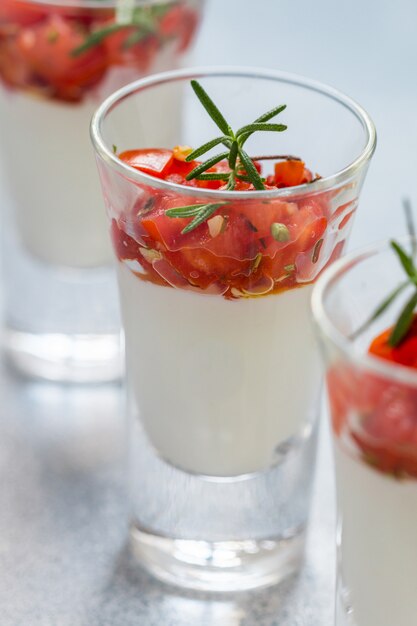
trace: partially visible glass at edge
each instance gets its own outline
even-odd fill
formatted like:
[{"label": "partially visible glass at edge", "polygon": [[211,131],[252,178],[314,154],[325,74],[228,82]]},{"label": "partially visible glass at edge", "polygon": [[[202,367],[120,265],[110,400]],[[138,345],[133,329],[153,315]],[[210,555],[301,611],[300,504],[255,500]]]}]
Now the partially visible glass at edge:
[{"label": "partially visible glass at edge", "polygon": [[[361,334],[356,332],[372,316],[378,305],[404,281],[404,270],[387,242],[351,255],[333,265],[318,282],[313,295],[313,311],[324,353],[336,468],[338,515],[338,587],[336,611],[336,626],[366,626],[370,624],[408,626],[414,621],[417,610],[415,581],[417,574],[417,543],[415,539],[415,520],[417,516],[417,374],[414,370],[370,354],[369,347],[372,341],[395,323],[409,295],[407,290],[371,324]],[[405,240],[401,243],[409,250],[411,241]]]}]

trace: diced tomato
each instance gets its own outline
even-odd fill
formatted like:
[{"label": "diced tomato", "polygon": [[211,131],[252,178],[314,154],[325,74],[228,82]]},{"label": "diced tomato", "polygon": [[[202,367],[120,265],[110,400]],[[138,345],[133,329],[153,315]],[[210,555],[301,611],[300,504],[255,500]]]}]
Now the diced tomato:
[{"label": "diced tomato", "polygon": [[[255,187],[250,183],[246,181],[238,180],[237,180],[234,187],[234,191],[244,191],[255,190]],[[227,190],[227,185],[223,183],[219,189],[223,190]]]},{"label": "diced tomato", "polygon": [[417,477],[417,390],[404,384],[391,383],[385,380],[384,387],[380,386],[379,395],[375,400],[373,408],[363,420],[361,428],[354,430],[353,437],[360,448],[375,467],[381,471],[392,473],[397,475],[406,474]]},{"label": "diced tomato", "polygon": [[406,336],[402,342],[396,347],[389,346],[389,340],[392,330],[391,328],[386,330],[375,338],[372,342],[369,348],[370,353],[380,358],[412,368],[417,369],[417,315],[416,315]]},{"label": "diced tomato", "polygon": [[[187,284],[202,289],[216,287],[226,297],[239,297],[239,293],[261,295],[273,289],[279,291],[297,286],[297,264],[303,255],[307,255],[309,264],[317,262],[311,258],[316,245],[320,243],[326,232],[328,206],[323,196],[291,202],[280,200],[239,200],[239,191],[250,191],[255,188],[250,182],[238,180],[235,187],[236,201],[225,202],[215,210],[213,214],[189,232],[183,232],[195,216],[181,217],[167,215],[167,210],[188,205],[203,204],[201,198],[153,190],[153,204],[143,210],[138,206],[135,214],[140,223],[140,236],[142,244],[151,249],[155,247],[163,258],[152,266],[170,283],[182,287]],[[187,175],[200,163],[196,161],[189,163],[185,160],[191,148],[178,146],[174,150],[152,149],[125,151],[119,157],[133,167],[157,177],[179,185],[212,189],[228,189],[223,180],[186,180]],[[228,162],[224,160],[212,167],[208,172],[219,173],[230,173]],[[287,230],[288,235],[281,239],[274,235],[274,223]],[[314,277],[319,272],[321,265],[316,264]],[[302,283],[310,281],[308,275],[303,275]],[[256,170],[261,171],[260,164],[255,162]],[[130,232],[138,232],[134,223]],[[317,261],[320,256],[317,248]],[[331,254],[327,247],[326,255]]]},{"label": "diced tomato", "polygon": [[168,251],[177,251],[186,248],[196,248],[205,244],[209,238],[207,230],[207,225],[203,224],[199,229],[196,229],[187,234],[181,234],[181,232],[187,225],[191,218],[173,218],[166,215],[166,210],[189,204],[199,203],[192,198],[175,196],[174,197],[162,195],[155,204],[153,209],[145,214],[141,221],[150,238],[162,243]]},{"label": "diced tomato", "polygon": [[312,175],[310,171],[305,168],[305,162],[298,160],[291,160],[287,160],[276,163],[274,167],[274,184],[278,187],[290,187],[299,185],[310,182],[312,179]]},{"label": "diced tomato", "polygon": [[327,219],[324,217],[320,217],[309,221],[305,221],[300,233],[297,238],[297,245],[299,252],[304,252],[310,249],[317,244],[324,234],[327,226]]},{"label": "diced tomato", "polygon": [[[332,367],[328,373],[327,378],[332,419],[336,435],[340,435],[347,428],[353,440],[361,451],[364,459],[381,472],[400,476],[405,475],[417,477],[417,388],[410,384],[394,381],[383,375],[360,371],[358,367],[345,364],[339,364]],[[417,370],[417,314],[408,334],[399,346],[393,348],[387,343],[392,329],[387,329],[373,340],[369,348],[370,354]]]},{"label": "diced tomato", "polygon": [[196,11],[184,5],[182,7],[183,13],[182,17],[179,31],[178,36],[178,42],[177,51],[181,53],[187,50],[193,39],[199,20]]},{"label": "diced tomato", "polygon": [[17,87],[24,88],[30,83],[31,73],[24,58],[16,46],[13,40],[6,38],[4,40],[0,40],[0,76],[3,80],[5,84],[11,87]]},{"label": "diced tomato", "polygon": [[119,156],[120,159],[130,166],[134,168],[158,178],[164,178],[167,174],[171,173],[171,167],[173,163],[173,151],[159,148],[149,148],[145,149],[124,151]]},{"label": "diced tomato", "polygon": [[41,7],[31,2],[27,2],[12,0],[0,0],[0,29],[2,25],[14,25],[25,26],[33,24],[41,20],[45,17],[47,9]]},{"label": "diced tomato", "polygon": [[140,247],[138,243],[123,230],[119,226],[116,220],[113,219],[111,225],[111,237],[115,251],[119,259],[139,259],[139,251]]},{"label": "diced tomato", "polygon": [[[8,86],[35,90],[43,97],[70,102],[77,102],[102,79],[111,65],[121,65],[132,68],[139,76],[151,71],[158,53],[171,39],[177,42],[177,52],[182,52],[189,45],[198,21],[198,12],[181,2],[168,5],[162,14],[155,12],[151,33],[135,26],[118,27],[115,23],[115,7],[84,7],[82,2],[73,4],[47,3],[25,0],[0,0],[0,77]],[[106,36],[79,55],[73,54],[94,32],[108,29]]]},{"label": "diced tomato", "polygon": [[53,15],[38,25],[22,29],[16,40],[17,49],[31,71],[54,87],[59,93],[75,99],[80,96],[82,88],[95,84],[104,74],[106,66],[100,46],[96,46],[90,50],[76,57],[72,56],[72,52],[85,41],[85,35],[79,29],[75,23],[68,21],[57,15]]},{"label": "diced tomato", "polygon": [[144,74],[150,71],[155,60],[160,47],[158,37],[154,35],[149,35],[130,48],[134,60],[132,63]]},{"label": "diced tomato", "polygon": [[[211,180],[207,181],[202,180],[196,181],[198,187],[210,189],[220,189],[224,187],[224,181],[218,180]],[[207,170],[207,173],[226,173],[231,172],[227,161],[221,161],[215,165]]]},{"label": "diced tomato", "polygon": [[142,225],[146,232],[151,242],[159,242],[164,243],[161,235],[159,231],[157,223],[150,217],[144,217],[142,220]]},{"label": "diced tomato", "polygon": [[[135,60],[136,54],[135,56],[134,46],[128,47],[125,45],[129,38],[133,36],[136,31],[135,27],[127,26],[123,26],[123,27],[107,35],[103,41],[103,45],[109,64],[116,65],[133,64]],[[95,25],[94,30],[99,31],[113,27],[114,23],[114,19],[110,19],[103,22],[97,22]]]},{"label": "diced tomato", "polygon": [[[177,150],[177,155],[175,152],[175,147],[174,150],[174,158],[171,167],[170,171],[170,175],[179,175],[184,178],[184,183],[186,182],[185,179],[188,174],[198,165],[198,162],[194,161],[189,162],[185,161],[185,158],[178,158],[179,155]],[[198,185],[198,180],[192,183]]]},{"label": "diced tomato", "polygon": [[174,5],[164,14],[160,22],[160,34],[165,37],[175,37],[178,31],[183,29],[182,28],[184,16],[184,8],[179,5]]}]

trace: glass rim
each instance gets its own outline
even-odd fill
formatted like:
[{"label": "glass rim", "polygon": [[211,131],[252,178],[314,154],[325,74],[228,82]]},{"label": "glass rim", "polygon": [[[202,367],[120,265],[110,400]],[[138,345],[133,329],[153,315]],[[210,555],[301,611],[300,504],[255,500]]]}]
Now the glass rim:
[{"label": "glass rim", "polygon": [[[367,353],[360,353],[354,348],[354,344],[336,328],[327,312],[325,301],[326,296],[338,279],[360,263],[389,250],[390,240],[385,239],[354,252],[348,254],[337,260],[319,276],[314,285],[311,300],[311,308],[314,321],[320,333],[333,344],[349,361],[361,368],[385,378],[391,379],[397,382],[409,384],[417,387],[417,372],[412,369],[400,364],[396,364]],[[396,239],[405,246],[412,241],[411,237],[407,236]]]},{"label": "glass rim", "polygon": [[[118,0],[17,0],[20,2],[49,6],[53,6],[73,8],[95,8],[100,9],[113,8],[117,8]],[[177,1],[175,0],[134,0],[134,4],[138,6],[143,5],[147,6],[150,5],[155,5],[163,3],[171,4]]]},{"label": "glass rim", "polygon": [[193,67],[160,73],[133,82],[112,93],[98,108],[91,119],[90,136],[95,150],[105,163],[129,179],[142,184],[186,196],[200,197],[218,199],[236,200],[236,192],[189,187],[155,178],[129,166],[118,158],[104,140],[102,134],[103,123],[106,117],[122,101],[147,88],[181,80],[210,77],[236,77],[271,80],[299,86],[319,93],[338,102],[353,113],[361,123],[367,136],[366,145],[354,161],[335,173],[314,182],[297,186],[272,190],[239,191],[239,199],[280,198],[309,195],[337,187],[351,180],[371,158],[376,146],[376,131],[373,121],[365,110],[352,99],[336,89],[323,83],[296,74],[253,67],[237,66],[211,66],[207,67]]}]

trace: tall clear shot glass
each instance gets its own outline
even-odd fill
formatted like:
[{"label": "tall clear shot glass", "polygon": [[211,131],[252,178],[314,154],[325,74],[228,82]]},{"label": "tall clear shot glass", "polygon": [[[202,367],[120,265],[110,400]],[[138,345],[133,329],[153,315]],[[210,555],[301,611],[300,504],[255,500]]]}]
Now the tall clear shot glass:
[{"label": "tall clear shot glass", "polygon": [[[16,368],[30,376],[63,381],[105,381],[121,375],[120,324],[116,283],[95,165],[88,134],[90,120],[98,104],[116,89],[131,81],[154,72],[177,67],[189,46],[200,18],[202,4],[201,0],[135,0],[130,3],[114,0],[0,0],[0,161],[4,182],[2,193],[2,237],[1,248],[4,290],[5,331],[2,335],[7,356]],[[179,105],[172,101],[172,111]]]},{"label": "tall clear shot glass", "polygon": [[[312,285],[321,271],[342,253],[350,231],[364,177],[375,145],[375,128],[366,113],[350,99],[313,81],[270,71],[220,68],[165,73],[127,86],[107,99],[93,117],[92,133],[116,258],[127,354],[130,436],[131,535],[134,550],[143,565],[160,578],[182,586],[211,590],[240,590],[276,583],[298,568],[302,557],[315,457],[320,374],[309,309]],[[213,136],[213,122],[205,113],[190,86],[191,79],[198,79],[232,124],[239,127],[282,102],[288,104],[283,119],[289,130],[279,136],[258,132],[247,145],[251,155],[297,154],[323,176],[319,181],[291,188],[254,191],[229,191],[184,186],[175,175],[166,181],[133,168],[115,154],[134,149],[164,149],[176,146],[199,146]],[[171,217],[166,211],[177,207],[218,203],[216,214],[189,233],[180,232],[191,220]],[[182,98],[181,119],[172,117],[170,101]],[[272,237],[275,231],[286,236]]]},{"label": "tall clear shot glass", "polygon": [[[394,325],[412,292],[405,290],[361,333],[357,332],[373,315],[379,305],[404,282],[404,270],[388,242],[348,256],[337,262],[322,275],[313,292],[313,311],[324,353],[335,459],[338,514],[338,543],[336,626],[409,626],[416,622],[417,610],[417,386],[417,341],[412,338],[401,347],[388,348],[386,330]],[[403,241],[404,247],[410,249],[410,241]]]}]

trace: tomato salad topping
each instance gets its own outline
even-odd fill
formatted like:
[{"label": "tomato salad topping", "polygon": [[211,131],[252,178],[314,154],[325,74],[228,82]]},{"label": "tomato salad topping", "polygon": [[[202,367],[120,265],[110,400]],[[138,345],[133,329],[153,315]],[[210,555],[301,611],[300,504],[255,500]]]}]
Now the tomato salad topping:
[{"label": "tomato salad topping", "polygon": [[189,46],[198,22],[198,13],[186,0],[144,4],[133,9],[131,19],[126,23],[117,23],[115,9],[107,7],[83,8],[82,1],[73,7],[20,0],[0,0],[0,79],[6,87],[34,92],[43,97],[68,102],[79,102],[96,86],[104,80],[111,68],[121,66],[136,68],[139,75],[149,73],[160,51],[167,45],[173,45],[172,54],[180,54]]},{"label": "tomato salad topping", "polygon": [[[121,261],[135,261],[138,277],[159,284],[222,295],[228,299],[265,295],[296,287],[313,281],[324,266],[341,254],[346,236],[345,230],[355,209],[354,201],[335,207],[337,192],[311,193],[296,192],[300,185],[311,185],[317,178],[299,157],[288,155],[248,156],[245,143],[254,132],[266,131],[279,133],[286,130],[286,125],[268,122],[286,109],[281,104],[234,132],[198,81],[191,81],[192,88],[209,115],[223,134],[195,149],[185,146],[177,146],[172,149],[153,148],[119,151],[118,158],[130,167],[178,186],[178,190],[166,190],[157,186],[140,184],[141,191],[135,205],[113,221],[112,236],[116,253]],[[292,188],[288,198],[283,196],[240,198],[240,192]],[[192,194],[193,189],[205,190],[234,191],[226,197],[212,194],[209,201]],[[219,147],[223,151],[202,161],[200,157]],[[264,175],[265,163],[269,164],[271,173]],[[186,194],[180,188],[189,188]]]},{"label": "tomato salad topping", "polygon": [[[360,452],[364,460],[380,471],[400,478],[405,477],[417,478],[417,382],[413,384],[394,380],[384,375],[360,370],[357,366],[338,363],[330,369],[327,376],[330,404],[334,432],[339,438],[351,440]],[[375,337],[371,342],[368,349],[369,354],[397,367],[405,367],[412,370],[417,370],[417,316],[414,312],[417,305],[417,270],[412,253],[410,256],[397,242],[390,242],[405,272],[406,278],[377,308],[372,316],[359,329],[353,336],[357,336],[367,328],[408,288],[410,292],[395,324]]]},{"label": "tomato salad topping", "polygon": [[[188,217],[170,217],[166,212],[184,205],[184,196],[160,192],[154,189],[140,206],[136,206],[132,221],[128,223],[113,221],[112,236],[116,251],[121,260],[136,259],[146,272],[147,279],[159,284],[163,283],[181,287],[189,286],[204,290],[215,289],[228,298],[260,295],[297,286],[300,280],[308,282],[320,257],[320,251],[329,221],[328,208],[325,198],[307,199],[298,201],[268,200],[239,201],[239,190],[251,191],[255,188],[249,183],[242,181],[237,184],[236,201],[222,203],[211,217],[189,232],[182,232],[191,221]],[[119,158],[129,165],[155,177],[186,186],[202,188],[224,189],[222,181],[187,181],[185,177],[199,162],[187,163],[176,157],[178,150],[134,150],[121,153]],[[228,171],[227,161],[221,161],[210,170],[216,172]],[[303,167],[303,179],[312,180],[312,175],[300,161]],[[268,188],[274,188],[273,176],[268,176]],[[288,186],[280,173],[279,187]]]}]

